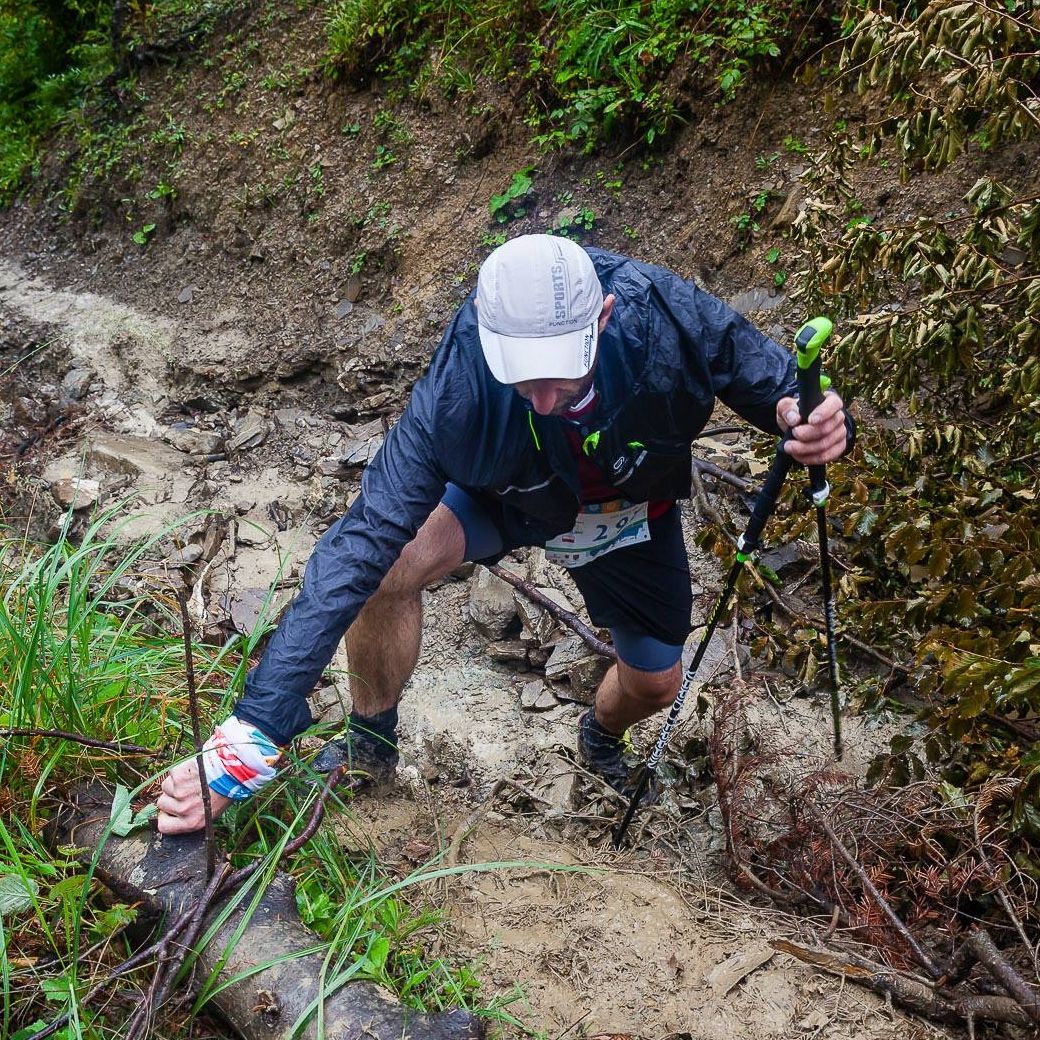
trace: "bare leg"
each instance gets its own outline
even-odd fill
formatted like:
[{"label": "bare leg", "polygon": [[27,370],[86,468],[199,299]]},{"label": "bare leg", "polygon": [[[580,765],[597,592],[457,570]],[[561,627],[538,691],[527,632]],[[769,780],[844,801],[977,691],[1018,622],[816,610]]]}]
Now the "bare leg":
[{"label": "bare leg", "polygon": [[422,590],[428,584],[444,576],[464,561],[465,537],[461,524],[446,506],[438,505],[385,577],[376,593],[371,597],[347,632],[346,645],[350,668],[350,684],[354,711],[369,717],[391,708],[399,702],[402,691],[418,660],[422,626]]},{"label": "bare leg", "polygon": [[631,726],[670,705],[678,691],[682,675],[682,664],[678,661],[672,668],[662,671],[650,672],[634,669],[619,661],[609,669],[597,690],[595,702],[595,715],[601,726],[610,732],[620,736]]}]

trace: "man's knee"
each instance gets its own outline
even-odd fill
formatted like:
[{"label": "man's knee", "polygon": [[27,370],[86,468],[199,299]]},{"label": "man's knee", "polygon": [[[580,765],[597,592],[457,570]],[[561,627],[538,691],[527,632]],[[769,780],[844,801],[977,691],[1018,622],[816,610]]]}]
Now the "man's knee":
[{"label": "man's knee", "polygon": [[632,668],[618,661],[618,677],[621,690],[625,696],[639,702],[656,711],[669,706],[677,694],[682,678],[682,664],[678,662],[670,668],[660,671],[643,671]]},{"label": "man's knee", "polygon": [[443,577],[462,563],[465,552],[465,536],[462,526],[452,512],[445,505],[438,505],[411,542],[406,545],[398,559],[385,577],[380,587],[380,593],[387,594],[418,592],[427,585]]}]

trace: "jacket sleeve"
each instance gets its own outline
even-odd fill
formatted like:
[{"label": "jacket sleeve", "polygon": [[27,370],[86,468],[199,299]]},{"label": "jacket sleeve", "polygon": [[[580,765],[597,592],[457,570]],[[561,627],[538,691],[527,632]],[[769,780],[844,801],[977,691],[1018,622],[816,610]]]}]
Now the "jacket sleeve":
[{"label": "jacket sleeve", "polygon": [[666,310],[677,327],[685,367],[695,379],[708,378],[714,395],[743,418],[765,432],[779,434],[774,407],[781,397],[798,393],[794,354],[784,349],[721,300],[669,272],[658,269],[655,286]]},{"label": "jacket sleeve", "polygon": [[333,655],[341,638],[407,544],[441,499],[446,481],[434,450],[431,412],[433,393],[427,380],[417,384],[404,414],[388,434],[383,446],[364,472],[361,493],[351,508],[319,540],[306,566],[303,587],[279,624],[259,664],[247,676],[244,694],[233,711],[238,718],[254,725],[275,742],[283,745],[313,724],[306,699]]}]

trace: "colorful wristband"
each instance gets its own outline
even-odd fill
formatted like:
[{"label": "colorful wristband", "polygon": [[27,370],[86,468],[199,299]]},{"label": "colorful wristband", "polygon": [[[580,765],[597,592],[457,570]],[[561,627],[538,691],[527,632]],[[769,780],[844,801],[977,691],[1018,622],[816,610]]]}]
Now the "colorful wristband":
[{"label": "colorful wristband", "polygon": [[277,764],[281,757],[281,750],[255,727],[232,716],[217,727],[203,748],[203,759],[207,781],[211,789],[226,798],[237,801],[249,798],[277,776]]}]

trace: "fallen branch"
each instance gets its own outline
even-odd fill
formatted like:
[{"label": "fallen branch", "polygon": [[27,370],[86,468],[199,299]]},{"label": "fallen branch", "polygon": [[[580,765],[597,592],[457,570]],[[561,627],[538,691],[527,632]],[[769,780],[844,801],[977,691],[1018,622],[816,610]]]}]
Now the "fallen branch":
[{"label": "fallen branch", "polygon": [[736,475],[709,461],[693,457],[692,462],[694,471],[708,475],[725,482],[745,492],[750,491],[754,486],[752,482]]},{"label": "fallen branch", "polygon": [[107,741],[90,738],[80,734],[60,730],[29,728],[7,728],[0,730],[0,737],[35,736],[62,739],[89,747],[110,751],[120,754],[156,757],[159,753],[153,749],[130,743],[115,741]]},{"label": "fallen branch", "polygon": [[512,586],[533,602],[542,607],[561,623],[570,628],[595,652],[615,661],[617,655],[614,648],[597,637],[594,633],[574,612],[566,610],[538,590],[532,583],[521,578],[498,565],[492,565],[489,569],[492,573]]},{"label": "fallen branch", "polygon": [[980,927],[974,926],[968,941],[979,960],[1000,984],[1019,1004],[1034,1023],[1040,1024],[1040,993],[1028,984],[999,951],[990,936]]},{"label": "fallen branch", "polygon": [[944,974],[943,970],[924,949],[910,931],[906,925],[881,894],[862,866],[841,841],[831,826],[822,815],[818,815],[817,820],[831,842],[834,848],[850,868],[882,912],[914,954],[918,961],[935,980]]},{"label": "fallen branch", "polygon": [[[303,953],[323,945],[298,919],[292,879],[277,871],[253,910],[238,904],[226,914],[203,949],[193,949],[204,928],[253,875],[273,865],[264,859],[236,871],[221,870],[206,883],[206,850],[199,834],[174,837],[151,833],[108,839],[96,852],[83,853],[84,862],[96,861],[105,874],[122,879],[122,889],[131,888],[146,910],[167,915],[173,922],[161,939],[119,966],[80,1002],[80,1008],[129,971],[156,958],[158,962],[148,996],[128,1023],[127,1038],[147,1036],[153,1014],[170,993],[188,955],[193,955],[201,976],[213,978],[212,1002],[244,1040],[288,1040],[290,1035],[311,1039],[320,1035],[392,1040],[481,1040],[484,1026],[466,1011],[429,1015],[415,1014],[373,983],[351,982],[326,993],[323,984],[326,952]],[[66,844],[74,833],[76,846],[99,845],[107,831],[111,795],[95,786],[77,793],[74,811],[64,813],[48,837],[52,842]],[[319,794],[302,831],[282,848],[281,859],[298,851],[320,826],[328,798],[340,775],[333,770]],[[68,1021],[66,1015],[29,1039],[44,1040]],[[305,1019],[301,1029],[292,1031],[297,1019]]]},{"label": "fallen branch", "polygon": [[[844,631],[840,631],[836,634],[840,640],[875,658],[892,672],[896,672],[906,675],[912,674],[910,667],[893,660],[868,644],[861,641]],[[761,583],[774,605],[789,618],[820,630],[824,623],[822,618],[811,616],[803,616],[789,606],[770,582],[763,579]]]},{"label": "fallen branch", "polygon": [[1030,1017],[1014,999],[996,995],[953,995],[938,990],[926,981],[877,964],[848,951],[838,954],[825,949],[804,947],[778,938],[770,943],[776,950],[791,955],[800,961],[871,989],[907,1009],[930,1019],[953,1023],[962,1023],[968,1019],[983,1020],[1024,1026],[1030,1024]]}]

